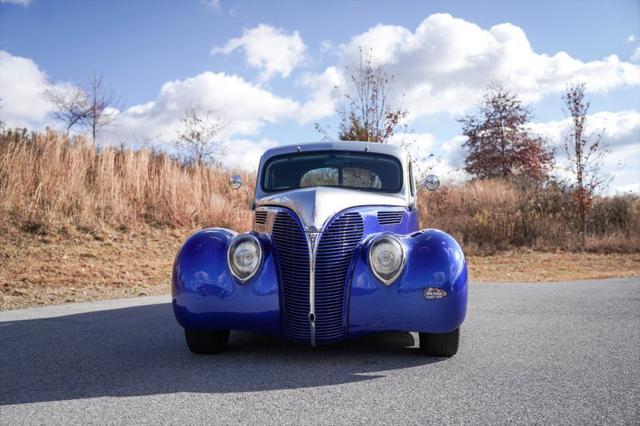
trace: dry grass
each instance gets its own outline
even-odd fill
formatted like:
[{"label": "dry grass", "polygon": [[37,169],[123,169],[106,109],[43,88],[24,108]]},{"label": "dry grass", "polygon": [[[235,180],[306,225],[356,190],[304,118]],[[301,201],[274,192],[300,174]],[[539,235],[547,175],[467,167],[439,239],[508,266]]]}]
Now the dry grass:
[{"label": "dry grass", "polygon": [[[142,224],[191,229],[199,227],[216,226],[249,228],[252,216],[249,208],[249,195],[244,191],[231,191],[226,183],[230,172],[199,165],[190,166],[182,164],[166,155],[148,150],[137,151],[122,149],[107,148],[98,152],[82,138],[69,139],[53,132],[42,135],[22,132],[3,132],[0,138],[0,217],[5,218],[34,234],[65,233],[69,225],[82,229],[98,229],[105,224],[124,229],[135,228]],[[244,172],[244,176],[250,188],[253,177]]]},{"label": "dry grass", "polygon": [[607,253],[640,253],[640,197],[631,194],[596,198],[588,221],[588,234],[584,246],[579,243],[572,200],[569,192],[558,185],[549,185],[545,188],[521,187],[514,183],[500,180],[471,181],[457,186],[444,187],[433,193],[421,193],[420,208],[424,227],[440,228],[454,235],[462,244],[468,254],[490,255],[498,252],[519,249],[542,251],[577,251]]}]

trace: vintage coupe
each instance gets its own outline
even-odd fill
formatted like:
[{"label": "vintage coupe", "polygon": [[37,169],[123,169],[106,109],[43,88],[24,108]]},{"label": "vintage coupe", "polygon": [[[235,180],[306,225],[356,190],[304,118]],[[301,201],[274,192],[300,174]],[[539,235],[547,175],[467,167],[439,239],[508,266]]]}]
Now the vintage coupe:
[{"label": "vintage coupe", "polygon": [[[222,228],[204,229],[189,237],[180,250],[175,261],[172,280],[173,308],[176,319],[184,329],[188,347],[195,353],[218,353],[226,348],[230,330],[248,330],[315,346],[383,331],[418,331],[420,350],[431,356],[453,356],[458,350],[461,325],[465,317],[467,302],[467,266],[461,247],[450,235],[435,229],[419,230],[416,190],[410,157],[398,146],[359,142],[330,142],[278,147],[265,152],[260,160],[253,206],[255,215],[253,231],[241,234]],[[432,174],[423,183],[434,191],[440,183]],[[237,189],[243,184],[237,175],[230,179],[231,188]]]}]

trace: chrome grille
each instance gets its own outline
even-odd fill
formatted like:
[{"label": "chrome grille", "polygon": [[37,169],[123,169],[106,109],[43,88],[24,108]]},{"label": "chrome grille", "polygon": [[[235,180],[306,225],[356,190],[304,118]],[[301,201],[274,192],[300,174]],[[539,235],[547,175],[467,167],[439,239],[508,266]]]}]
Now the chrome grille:
[{"label": "chrome grille", "polygon": [[[352,212],[341,215],[333,220],[321,234],[316,253],[315,272],[315,339],[318,344],[338,339],[346,334],[345,312],[345,292],[350,263],[355,249],[362,239],[364,228],[362,216],[358,213]],[[282,295],[283,334],[289,339],[309,343],[311,338],[309,316],[310,309],[309,294],[309,251],[303,227],[294,214],[287,211],[279,211],[275,217],[272,234],[272,240],[275,246],[279,265]]]},{"label": "chrome grille", "polygon": [[401,223],[404,213],[403,211],[379,211],[377,214],[377,218],[380,225],[384,225],[397,224]]},{"label": "chrome grille", "polygon": [[277,252],[283,296],[282,300],[284,307],[283,312],[284,335],[294,340],[308,342],[310,338],[309,322],[308,318],[310,309],[309,298],[309,253],[305,233],[299,221],[290,213],[286,211],[277,212],[273,225],[272,238]]},{"label": "chrome grille", "polygon": [[346,325],[344,321],[346,282],[352,257],[356,247],[362,239],[364,227],[362,216],[358,213],[352,212],[341,215],[331,222],[321,235],[316,254],[315,271],[315,293],[316,341],[320,343],[341,338],[345,333]]}]

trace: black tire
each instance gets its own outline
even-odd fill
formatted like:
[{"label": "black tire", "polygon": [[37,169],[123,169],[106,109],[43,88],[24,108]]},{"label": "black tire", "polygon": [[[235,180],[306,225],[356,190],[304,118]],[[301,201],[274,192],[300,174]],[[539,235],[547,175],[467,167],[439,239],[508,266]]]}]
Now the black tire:
[{"label": "black tire", "polygon": [[227,346],[230,332],[227,330],[205,330],[185,329],[185,338],[190,351],[196,354],[217,354],[225,350]]},{"label": "black tire", "polygon": [[428,356],[443,357],[450,357],[454,355],[458,352],[460,336],[460,330],[459,328],[451,332],[439,334],[433,333],[419,333],[420,350]]}]

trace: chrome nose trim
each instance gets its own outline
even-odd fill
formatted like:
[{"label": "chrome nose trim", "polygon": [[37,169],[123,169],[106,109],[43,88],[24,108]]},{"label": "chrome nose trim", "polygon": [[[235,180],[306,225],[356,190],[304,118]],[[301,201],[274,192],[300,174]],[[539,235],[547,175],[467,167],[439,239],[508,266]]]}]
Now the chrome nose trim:
[{"label": "chrome nose trim", "polygon": [[309,309],[310,337],[310,342],[313,347],[316,347],[315,324],[316,317],[315,312],[315,265],[318,243],[321,232],[314,227],[309,227],[306,231],[307,242],[309,246]]}]

